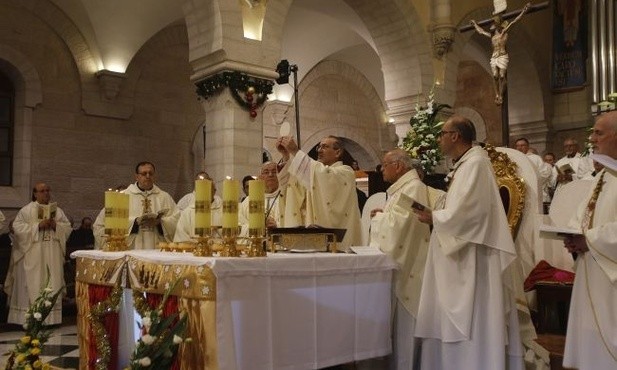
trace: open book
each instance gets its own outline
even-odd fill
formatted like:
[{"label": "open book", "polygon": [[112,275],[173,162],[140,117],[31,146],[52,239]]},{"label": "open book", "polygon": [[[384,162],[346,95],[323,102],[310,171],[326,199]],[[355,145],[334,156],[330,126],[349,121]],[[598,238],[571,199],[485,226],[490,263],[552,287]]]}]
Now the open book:
[{"label": "open book", "polygon": [[570,235],[582,235],[582,231],[578,229],[568,228],[569,227],[549,225],[544,224],[539,227],[540,234],[540,238],[546,239],[561,240]]},{"label": "open book", "polygon": [[48,204],[38,204],[38,218],[39,220],[48,219],[55,219],[57,209],[57,205],[56,201]]},{"label": "open book", "polygon": [[565,163],[558,167],[556,167],[558,172],[561,174],[574,173],[574,171],[570,164],[569,163]]},{"label": "open book", "polygon": [[421,211],[425,210],[430,211],[432,210],[427,206],[419,202],[418,202],[414,199],[403,193],[399,196],[398,204],[401,206],[406,209],[412,208]]}]

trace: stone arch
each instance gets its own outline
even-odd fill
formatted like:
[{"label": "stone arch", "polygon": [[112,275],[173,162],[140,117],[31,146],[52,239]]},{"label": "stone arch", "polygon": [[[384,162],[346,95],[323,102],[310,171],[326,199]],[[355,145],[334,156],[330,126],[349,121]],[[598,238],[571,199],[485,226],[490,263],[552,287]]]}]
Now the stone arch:
[{"label": "stone arch", "polygon": [[[141,67],[157,56],[161,51],[171,46],[182,45],[188,45],[187,29],[184,23],[177,21],[164,28],[151,37],[148,41],[143,44],[141,48],[137,51],[127,67],[126,73],[127,77],[124,83],[124,87],[123,92],[125,96],[132,99],[134,96],[134,90],[140,78],[141,72]],[[190,67],[187,60],[187,68]]]},{"label": "stone arch", "polygon": [[487,131],[486,124],[482,116],[475,109],[468,107],[458,107],[454,109],[455,114],[462,116],[469,119],[473,124],[476,130],[476,140],[479,142],[485,142],[487,135]]},{"label": "stone arch", "polygon": [[431,67],[431,47],[426,43],[426,30],[422,27],[423,23],[411,1],[401,0],[378,0],[374,1],[352,0],[345,0],[357,13],[363,21],[373,38],[377,52],[381,60],[385,84],[385,95],[387,101],[417,95],[432,88],[434,74]]},{"label": "stone arch", "polygon": [[361,168],[374,168],[377,163],[379,163],[380,158],[376,158],[374,154],[367,150],[367,142],[363,138],[355,136],[351,137],[350,133],[335,127],[328,127],[312,133],[304,142],[303,151],[307,152],[307,153],[320,143],[323,138],[330,135],[339,137],[343,140],[345,148],[358,162]]},{"label": "stone arch", "polygon": [[31,151],[32,141],[33,111],[42,101],[42,83],[38,72],[33,64],[29,61],[27,57],[18,51],[6,45],[0,45],[0,70],[11,79],[15,87],[15,106],[14,154],[13,185],[9,187],[0,187],[0,202],[8,207],[18,208],[28,202],[30,194],[31,173]]},{"label": "stone arch", "polygon": [[82,94],[82,107],[87,114],[101,114],[101,106],[98,83],[94,73],[103,67],[101,62],[97,60],[86,40],[72,20],[59,8],[52,1],[29,0],[19,1],[21,6],[27,9],[53,29],[60,39],[62,39],[73,57],[80,79]]},{"label": "stone arch", "polygon": [[262,32],[262,41],[247,40],[243,38],[241,8],[237,1],[217,0],[194,0],[185,4],[184,9],[189,41],[189,59],[198,70],[202,64],[209,66],[225,61],[226,59],[249,63],[258,70],[265,67],[270,71],[276,64],[280,58],[281,40],[286,14],[293,0],[277,0],[268,2]]},{"label": "stone arch", "polygon": [[[339,61],[327,60],[318,64],[310,71],[306,75],[299,85],[298,91],[302,117],[301,125],[302,137],[302,147],[316,144],[323,136],[332,135],[343,137],[359,144],[366,153],[358,157],[361,165],[369,167],[378,162],[383,151],[389,149],[394,145],[390,138],[384,106],[375,89],[365,77],[351,65]],[[319,89],[320,93],[333,98],[323,98],[315,94],[315,89]],[[289,121],[294,122],[294,118],[288,117]]]}]

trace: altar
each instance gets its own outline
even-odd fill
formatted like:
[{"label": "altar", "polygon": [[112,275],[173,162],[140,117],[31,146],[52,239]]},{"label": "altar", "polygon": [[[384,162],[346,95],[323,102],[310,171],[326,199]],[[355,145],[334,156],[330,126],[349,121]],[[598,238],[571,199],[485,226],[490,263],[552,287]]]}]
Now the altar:
[{"label": "altar", "polygon": [[[177,299],[177,307],[188,314],[187,334],[193,342],[181,345],[180,369],[301,369],[320,368],[387,355],[391,352],[391,292],[392,270],[397,266],[384,254],[365,255],[321,253],[299,254],[270,253],[266,258],[238,258],[196,257],[190,254],[141,250],[123,252],[77,251],[71,255],[77,259],[78,332],[80,347],[80,369],[93,368],[93,333],[88,314],[98,288],[107,289],[120,284],[124,287],[159,295],[174,281],[180,281],[172,293]],[[115,352],[109,365],[127,366]],[[123,325],[115,330],[131,331],[135,325]]]}]

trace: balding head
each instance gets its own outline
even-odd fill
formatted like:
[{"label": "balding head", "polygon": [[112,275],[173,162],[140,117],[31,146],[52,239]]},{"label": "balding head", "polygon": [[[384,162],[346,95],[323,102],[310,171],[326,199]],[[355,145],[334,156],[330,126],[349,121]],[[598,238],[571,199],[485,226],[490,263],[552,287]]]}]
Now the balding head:
[{"label": "balding head", "polygon": [[440,149],[444,155],[447,155],[454,159],[457,159],[471,147],[473,142],[476,138],[476,132],[473,123],[468,119],[464,117],[455,115],[449,118],[444,124],[440,133],[439,142]]},{"label": "balding head", "polygon": [[[421,169],[420,161],[416,159],[412,159],[405,150],[398,148],[390,151],[385,154],[382,161],[381,170],[384,181],[391,183],[395,182],[409,171],[412,169]],[[420,171],[418,176],[422,176],[422,172]]]},{"label": "balding head", "polygon": [[590,139],[594,153],[606,155],[614,159],[617,159],[617,111],[614,111],[600,115],[596,120]]}]

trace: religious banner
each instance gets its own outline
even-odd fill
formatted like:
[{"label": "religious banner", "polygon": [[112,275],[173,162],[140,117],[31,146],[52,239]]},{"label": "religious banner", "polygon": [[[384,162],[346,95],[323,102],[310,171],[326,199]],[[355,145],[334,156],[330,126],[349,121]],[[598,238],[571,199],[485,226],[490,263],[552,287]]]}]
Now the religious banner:
[{"label": "religious banner", "polygon": [[556,0],[552,2],[553,4],[553,42],[552,65],[551,81],[553,90],[557,92],[562,92],[579,89],[583,88],[586,81],[587,35],[587,15],[586,0]]}]

